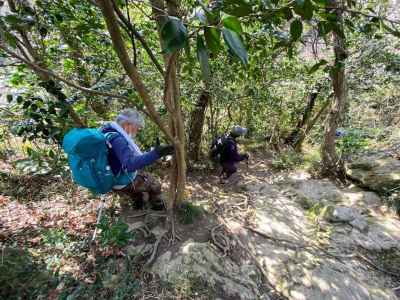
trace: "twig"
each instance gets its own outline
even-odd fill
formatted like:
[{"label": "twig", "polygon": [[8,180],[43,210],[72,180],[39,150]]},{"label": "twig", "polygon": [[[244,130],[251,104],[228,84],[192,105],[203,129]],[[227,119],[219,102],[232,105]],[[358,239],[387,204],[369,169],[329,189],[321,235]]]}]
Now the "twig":
[{"label": "twig", "polygon": [[388,275],[395,277],[400,278],[400,269],[398,272],[394,272],[388,271],[381,267],[377,265],[367,258],[360,253],[356,253],[354,257],[359,258],[364,261],[366,262],[374,268],[379,271]]},{"label": "twig", "polygon": [[102,214],[102,211],[104,207],[105,201],[105,197],[103,194],[101,197],[101,202],[99,208],[99,210],[97,218],[96,225],[91,241],[91,243],[93,243],[96,237],[97,231],[97,227],[100,222]]},{"label": "twig", "polygon": [[398,20],[389,19],[389,18],[383,16],[368,14],[360,11],[349,9],[343,7],[339,8],[335,7],[326,7],[322,9],[324,10],[327,9],[332,9],[341,10],[350,13],[361,15],[365,17],[372,18],[377,18],[383,20],[384,20],[393,24],[400,24],[400,21]]},{"label": "twig", "polygon": [[145,216],[149,213],[147,212],[141,212],[143,213],[139,213],[134,215],[127,216],[127,218],[135,218],[143,216]]},{"label": "twig", "polygon": [[278,238],[269,235],[265,233],[253,228],[249,226],[245,226],[243,227],[255,233],[268,239],[269,239],[293,245],[298,249],[314,248],[319,250],[321,251],[328,256],[337,260],[344,264],[344,263],[343,259],[347,258],[351,258],[355,256],[354,255],[346,256],[341,256],[330,253],[330,252],[316,244],[315,243],[307,245],[308,244],[295,243],[292,241],[286,239]]},{"label": "twig", "polygon": [[163,237],[166,233],[166,231],[165,231],[158,237],[154,246],[152,254],[148,261],[146,262],[144,266],[147,267],[148,267],[152,264],[154,260],[160,243]]},{"label": "twig", "polygon": [[[252,227],[248,226],[242,226],[245,228],[263,237],[268,239],[291,244],[294,244],[294,242],[286,239],[278,238],[271,236]],[[306,245],[298,244],[296,245],[302,247],[307,247]]]},{"label": "twig", "polygon": [[11,115],[15,116],[19,115],[3,107],[0,107],[0,111],[1,110]]},{"label": "twig", "polygon": [[[10,55],[10,56],[15,58],[26,64],[32,68],[38,71],[46,74],[72,87],[87,93],[95,95],[99,95],[113,98],[117,98],[132,102],[132,100],[126,96],[114,94],[111,93],[94,90],[81,86],[61,77],[53,72],[38,65],[22,57],[16,53],[6,48],[4,45],[0,44],[0,48]],[[143,111],[142,109],[139,110]]]},{"label": "twig", "polygon": [[162,75],[164,75],[164,71],[153,52],[148,45],[146,41],[140,33],[135,29],[130,20],[129,13],[128,15],[128,19],[126,19],[126,18],[121,11],[114,1],[113,2],[113,6],[116,13],[118,17],[125,26],[128,31],[130,31],[130,33],[134,35],[134,37],[138,39],[147,53],[154,64],[158,70]]}]

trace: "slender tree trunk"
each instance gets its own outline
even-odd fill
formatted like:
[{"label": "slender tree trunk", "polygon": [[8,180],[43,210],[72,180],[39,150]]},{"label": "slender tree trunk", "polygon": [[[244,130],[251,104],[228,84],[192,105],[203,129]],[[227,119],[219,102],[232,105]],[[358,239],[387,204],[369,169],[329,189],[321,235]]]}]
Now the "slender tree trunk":
[{"label": "slender tree trunk", "polygon": [[[174,207],[183,201],[186,182],[185,135],[183,117],[180,104],[180,86],[178,74],[178,65],[179,53],[174,53],[172,54],[164,55],[164,63],[166,67],[164,94],[164,102],[169,112],[169,121],[171,130],[175,140],[175,156],[173,166],[176,170],[171,170],[171,182],[170,195],[174,194],[174,199],[171,200]],[[167,10],[169,15],[179,17],[178,11],[179,11],[180,2],[178,1],[172,0],[164,2],[164,0],[150,0],[153,8],[153,15],[156,20],[159,34],[163,25],[165,24],[166,17],[162,12]],[[163,47],[162,40],[160,35],[160,43],[162,49]],[[172,183],[176,184],[175,189],[173,189]]]},{"label": "slender tree trunk", "polygon": [[328,175],[339,176],[343,175],[343,168],[340,162],[337,154],[335,145],[336,135],[336,131],[342,119],[342,117],[346,103],[346,91],[345,68],[345,63],[346,55],[342,11],[340,8],[341,4],[338,0],[329,1],[331,6],[336,8],[334,10],[337,16],[339,33],[335,32],[333,34],[335,60],[335,64],[332,69],[331,73],[331,77],[334,95],[325,127],[325,134],[323,144],[321,149],[322,159],[322,174]]},{"label": "slender tree trunk", "polygon": [[303,143],[308,134],[322,115],[325,112],[329,105],[330,101],[328,99],[321,107],[320,109],[312,119],[307,123],[305,128],[301,131],[294,145],[295,151],[297,152],[301,152]]},{"label": "slender tree trunk", "polygon": [[211,95],[205,88],[201,93],[196,104],[194,109],[191,114],[189,132],[189,155],[191,160],[195,161],[199,160],[202,136],[204,124],[206,109],[210,101]]},{"label": "slender tree trunk", "polygon": [[[161,119],[149,94],[145,87],[138,71],[128,55],[126,47],[120,31],[119,24],[116,18],[111,0],[97,0],[102,12],[116,52],[119,58],[121,63],[143,101],[151,118],[165,134],[169,141],[174,143],[175,149],[175,156],[171,173],[170,195],[167,205],[168,212],[173,225],[174,223],[174,212],[173,208],[183,199],[186,180],[185,146],[185,140],[183,128],[183,122],[180,104],[180,99],[179,82],[177,74],[177,63],[178,53],[169,54],[164,57],[167,68],[165,75],[164,86],[164,103],[169,113],[169,128],[165,126]],[[173,10],[177,10],[176,2],[168,2],[168,9],[169,13],[174,15]],[[160,18],[156,18],[159,28],[161,28],[159,21],[163,19],[160,15]],[[151,2],[153,6],[164,3],[155,3]],[[174,231],[172,226],[172,234],[175,235]]]},{"label": "slender tree trunk", "polygon": [[317,84],[316,88],[311,92],[309,94],[307,98],[308,98],[307,104],[304,110],[304,112],[302,116],[299,120],[295,128],[285,139],[285,143],[294,146],[297,144],[309,121],[312,115],[316,100],[319,94],[321,88],[321,84]]}]

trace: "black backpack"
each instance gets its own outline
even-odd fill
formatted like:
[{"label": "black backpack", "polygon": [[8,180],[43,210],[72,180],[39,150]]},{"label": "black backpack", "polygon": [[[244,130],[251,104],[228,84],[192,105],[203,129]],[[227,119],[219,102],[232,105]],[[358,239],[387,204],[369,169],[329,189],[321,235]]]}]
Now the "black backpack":
[{"label": "black backpack", "polygon": [[224,152],[225,145],[228,137],[225,133],[225,135],[217,136],[213,141],[210,147],[210,158],[213,162],[217,163],[220,162],[221,158],[221,156]]}]

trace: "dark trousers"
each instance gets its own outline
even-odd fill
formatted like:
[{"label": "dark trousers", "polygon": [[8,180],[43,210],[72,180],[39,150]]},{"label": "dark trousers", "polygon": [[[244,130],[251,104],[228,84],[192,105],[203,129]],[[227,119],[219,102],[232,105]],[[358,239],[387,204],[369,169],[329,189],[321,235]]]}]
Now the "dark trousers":
[{"label": "dark trousers", "polygon": [[222,169],[221,176],[221,177],[226,179],[230,177],[233,174],[237,172],[236,162],[228,161],[224,162],[221,162]]},{"label": "dark trousers", "polygon": [[142,174],[138,174],[132,182],[123,188],[119,190],[113,190],[121,195],[125,195],[129,197],[132,201],[134,208],[138,209],[142,209],[145,201],[148,201],[150,205],[153,209],[163,209],[164,207],[161,190],[161,185],[155,178],[148,174]]}]

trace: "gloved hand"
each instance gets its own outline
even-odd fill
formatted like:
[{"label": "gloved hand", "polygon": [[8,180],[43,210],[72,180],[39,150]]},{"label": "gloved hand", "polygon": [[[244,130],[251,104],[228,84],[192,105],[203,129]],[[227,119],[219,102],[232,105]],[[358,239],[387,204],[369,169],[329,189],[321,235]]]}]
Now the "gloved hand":
[{"label": "gloved hand", "polygon": [[174,146],[172,145],[158,145],[160,146],[156,146],[155,149],[161,158],[162,157],[169,155],[172,155],[174,152]]}]

